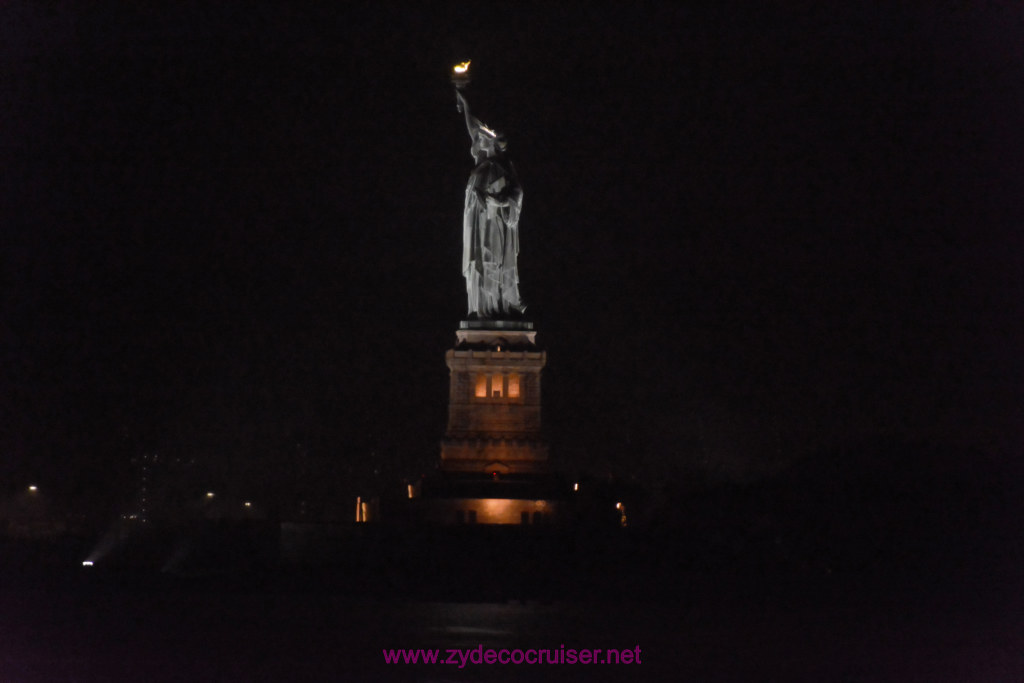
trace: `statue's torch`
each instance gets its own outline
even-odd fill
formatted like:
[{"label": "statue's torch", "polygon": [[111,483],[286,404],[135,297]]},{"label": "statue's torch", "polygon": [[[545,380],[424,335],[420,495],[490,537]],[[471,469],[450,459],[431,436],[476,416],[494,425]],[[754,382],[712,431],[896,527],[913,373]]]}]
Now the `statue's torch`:
[{"label": "statue's torch", "polygon": [[469,83],[471,79],[470,78],[469,69],[471,61],[466,61],[454,66],[451,75],[451,79],[456,88],[460,90],[465,88]]}]

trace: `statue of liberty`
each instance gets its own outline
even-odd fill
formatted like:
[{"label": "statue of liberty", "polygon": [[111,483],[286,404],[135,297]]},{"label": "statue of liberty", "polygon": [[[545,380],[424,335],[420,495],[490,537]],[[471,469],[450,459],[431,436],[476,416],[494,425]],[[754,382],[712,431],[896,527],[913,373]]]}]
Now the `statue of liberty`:
[{"label": "statue of liberty", "polygon": [[458,111],[463,113],[472,143],[471,154],[476,164],[469,178],[465,194],[462,271],[466,281],[469,319],[501,319],[510,316],[519,317],[526,308],[520,301],[518,287],[517,256],[519,249],[518,227],[523,195],[514,167],[505,155],[507,144],[504,136],[488,127],[472,115],[463,93],[456,89]]}]

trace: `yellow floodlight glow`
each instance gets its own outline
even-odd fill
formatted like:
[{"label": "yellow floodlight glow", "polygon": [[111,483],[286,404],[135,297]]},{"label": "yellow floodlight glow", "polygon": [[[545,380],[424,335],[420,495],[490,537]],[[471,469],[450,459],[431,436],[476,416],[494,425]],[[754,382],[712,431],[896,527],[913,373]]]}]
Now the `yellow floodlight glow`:
[{"label": "yellow floodlight glow", "polygon": [[457,64],[453,68],[453,72],[456,74],[463,75],[467,73],[471,64],[471,60]]}]

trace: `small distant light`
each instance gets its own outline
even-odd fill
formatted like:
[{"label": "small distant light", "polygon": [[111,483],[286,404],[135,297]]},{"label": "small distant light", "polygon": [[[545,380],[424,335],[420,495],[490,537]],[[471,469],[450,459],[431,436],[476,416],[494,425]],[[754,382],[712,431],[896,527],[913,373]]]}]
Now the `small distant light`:
[{"label": "small distant light", "polygon": [[33,492],[37,492],[38,488],[36,485],[30,485],[28,488],[29,491],[35,493]]},{"label": "small distant light", "polygon": [[213,498],[215,495],[215,493],[211,491],[206,493],[206,497],[209,498]]},{"label": "small distant light", "polygon": [[616,509],[620,510],[623,508],[623,504],[621,502],[617,502],[615,506],[616,508]]},{"label": "small distant light", "polygon": [[578,491],[579,489],[579,483],[577,482],[573,484],[573,489],[574,491]]},{"label": "small distant light", "polygon": [[94,565],[93,561],[87,560],[82,562],[82,566],[85,567],[90,567],[94,566]]},{"label": "small distant light", "polygon": [[252,506],[251,502],[247,501],[243,503],[245,507],[249,508]]}]

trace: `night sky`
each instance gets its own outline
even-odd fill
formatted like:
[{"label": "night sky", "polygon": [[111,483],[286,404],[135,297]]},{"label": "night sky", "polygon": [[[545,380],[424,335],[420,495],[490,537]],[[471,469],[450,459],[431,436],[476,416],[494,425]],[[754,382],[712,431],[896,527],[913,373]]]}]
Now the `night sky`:
[{"label": "night sky", "polygon": [[472,113],[505,134],[525,191],[521,230],[520,287],[547,353],[544,420],[554,456],[564,470],[658,478],[684,464],[728,477],[751,478],[796,458],[867,442],[926,443],[985,453],[1018,472],[1024,400],[1024,260],[1021,233],[1024,161],[1024,17],[1018,8],[973,9],[974,2],[919,9],[811,7],[801,10],[689,9],[656,3],[571,9],[559,3],[445,3],[305,9],[249,3],[110,10],[76,4],[6,3],[0,11],[0,276],[0,473],[12,488],[30,479],[72,493],[122,477],[130,457],[157,451],[195,459],[224,482],[272,481],[279,473],[307,467],[342,491],[376,477],[394,482],[434,466],[445,424],[448,384],[444,357],[466,305],[460,266],[462,196],[473,159],[447,74],[454,62],[473,59]]}]

